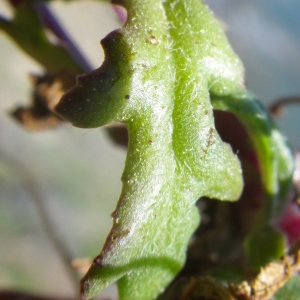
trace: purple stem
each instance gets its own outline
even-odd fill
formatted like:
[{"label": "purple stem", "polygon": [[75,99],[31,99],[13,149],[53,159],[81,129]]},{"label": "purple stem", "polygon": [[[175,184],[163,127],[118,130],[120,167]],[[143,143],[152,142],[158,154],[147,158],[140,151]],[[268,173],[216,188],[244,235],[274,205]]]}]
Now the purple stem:
[{"label": "purple stem", "polygon": [[85,72],[89,72],[93,70],[92,66],[90,64],[79,50],[77,46],[74,41],[72,41],[66,32],[59,23],[55,17],[46,4],[39,2],[33,4],[33,6],[45,26],[52,31],[55,36],[59,39],[65,49],[70,55],[80,68]]}]

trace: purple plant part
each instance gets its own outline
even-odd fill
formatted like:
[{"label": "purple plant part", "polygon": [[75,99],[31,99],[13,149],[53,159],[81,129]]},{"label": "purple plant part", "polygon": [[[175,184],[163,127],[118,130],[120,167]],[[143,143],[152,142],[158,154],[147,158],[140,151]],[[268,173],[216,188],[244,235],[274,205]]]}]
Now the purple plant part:
[{"label": "purple plant part", "polygon": [[290,245],[294,243],[299,239],[300,235],[300,210],[299,206],[300,190],[300,150],[295,150],[295,169],[293,177],[293,182],[295,189],[295,194],[292,198],[296,199],[296,201],[290,201],[287,206],[278,223],[278,227],[286,234],[288,241]]},{"label": "purple plant part", "polygon": [[291,245],[297,241],[300,236],[300,211],[299,206],[298,204],[294,202],[290,202],[287,206],[285,211],[282,216],[278,224],[278,228],[285,233],[289,244]]},{"label": "purple plant part", "polygon": [[36,11],[45,27],[50,30],[55,36],[58,40],[60,45],[66,49],[66,50],[82,70],[86,72],[90,72],[94,69],[79,50],[77,45],[75,43],[69,36],[55,17],[51,11],[46,4],[39,2],[31,4]]},{"label": "purple plant part", "polygon": [[124,8],[117,5],[112,5],[113,9],[116,13],[119,18],[119,19],[121,22],[123,26],[126,22],[127,18],[127,13],[125,9]]}]

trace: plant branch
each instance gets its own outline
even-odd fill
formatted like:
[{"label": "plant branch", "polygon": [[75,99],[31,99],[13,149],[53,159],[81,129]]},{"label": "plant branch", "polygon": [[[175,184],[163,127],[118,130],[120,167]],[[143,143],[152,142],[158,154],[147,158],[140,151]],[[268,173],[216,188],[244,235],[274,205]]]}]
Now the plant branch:
[{"label": "plant branch", "polygon": [[298,94],[297,96],[293,96],[283,97],[276,100],[269,106],[269,110],[271,114],[276,116],[281,114],[283,108],[285,105],[294,104],[300,104],[300,97]]},{"label": "plant branch", "polygon": [[54,35],[58,38],[61,44],[70,55],[80,68],[86,72],[90,72],[93,68],[92,67],[80,51],[75,43],[69,36],[55,17],[51,11],[46,4],[39,2],[32,4],[35,10],[41,19],[43,24],[52,31]]}]

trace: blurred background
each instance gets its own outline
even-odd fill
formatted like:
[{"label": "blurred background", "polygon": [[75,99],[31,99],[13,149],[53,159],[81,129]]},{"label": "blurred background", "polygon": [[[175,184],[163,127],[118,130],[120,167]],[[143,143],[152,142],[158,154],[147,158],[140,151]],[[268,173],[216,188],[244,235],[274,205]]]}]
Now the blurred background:
[{"label": "blurred background", "polygon": [[[0,31],[0,210],[0,289],[13,289],[29,291],[46,295],[70,297],[76,293],[72,280],[63,261],[43,227],[43,222],[38,204],[45,208],[54,230],[64,242],[73,258],[93,258],[99,253],[111,226],[110,213],[114,210],[121,188],[120,180],[126,154],[123,148],[115,146],[107,136],[104,129],[78,129],[66,124],[56,129],[37,133],[28,132],[10,118],[9,113],[16,105],[27,104],[31,96],[31,86],[28,73],[38,74],[43,72],[40,67],[20,50]],[[247,86],[266,106],[281,97],[300,95],[300,2],[296,0],[209,0],[207,2],[225,28],[233,47],[243,61],[246,71]],[[95,69],[99,67],[103,59],[103,52],[98,42],[110,31],[121,26],[115,13],[109,5],[101,2],[84,0],[67,2],[53,0],[49,6]],[[289,139],[292,147],[300,147],[300,105],[290,105],[285,108],[284,114],[275,121]],[[9,17],[11,12],[4,1],[0,1],[0,14]],[[116,295],[116,290],[110,288],[101,295]]]}]

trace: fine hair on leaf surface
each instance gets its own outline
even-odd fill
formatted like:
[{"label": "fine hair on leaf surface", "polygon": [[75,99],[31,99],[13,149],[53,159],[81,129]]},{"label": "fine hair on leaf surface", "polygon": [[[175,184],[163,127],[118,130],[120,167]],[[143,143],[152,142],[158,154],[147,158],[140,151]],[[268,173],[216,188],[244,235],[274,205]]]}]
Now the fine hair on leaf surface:
[{"label": "fine hair on leaf surface", "polygon": [[[112,1],[127,9],[128,18],[124,27],[111,33],[101,41],[106,56],[103,65],[90,73],[78,77],[76,86],[66,93],[56,107],[57,113],[77,127],[92,128],[118,122],[124,123],[128,129],[129,141],[126,162],[122,177],[123,187],[115,210],[112,214],[113,226],[100,255],[96,257],[90,269],[81,282],[81,299],[91,298],[111,283],[118,281],[119,296],[121,300],[154,299],[161,293],[183,266],[189,240],[201,220],[195,204],[199,198],[204,196],[215,199],[233,201],[238,200],[243,188],[242,172],[240,162],[230,146],[222,141],[215,128],[211,99],[242,100],[245,94],[243,66],[231,48],[218,23],[203,1],[193,0],[146,1],[140,0]],[[250,100],[243,105],[257,105]],[[291,177],[288,169],[286,179]],[[269,192],[277,193],[276,188]]]}]

